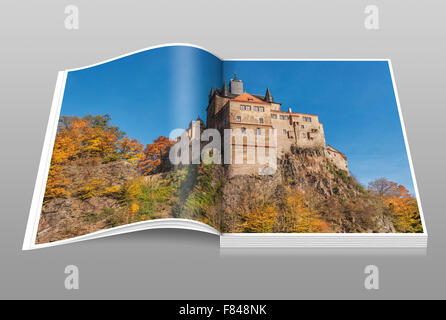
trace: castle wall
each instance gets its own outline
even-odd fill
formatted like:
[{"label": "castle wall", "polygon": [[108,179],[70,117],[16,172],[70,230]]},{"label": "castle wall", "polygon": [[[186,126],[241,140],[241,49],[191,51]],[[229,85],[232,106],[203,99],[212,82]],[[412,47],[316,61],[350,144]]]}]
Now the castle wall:
[{"label": "castle wall", "polygon": [[325,138],[322,124],[319,123],[318,116],[314,115],[308,115],[284,112],[272,112],[273,118],[271,120],[272,126],[277,129],[278,143],[278,152],[280,157],[289,151],[292,145],[295,145],[299,147],[321,147],[325,148]]},{"label": "castle wall", "polygon": [[328,146],[326,150],[326,155],[329,160],[339,169],[347,171],[347,173],[349,172],[348,167],[346,156],[337,150],[330,146]]},{"label": "castle wall", "polygon": [[[270,165],[264,160],[269,158],[271,154],[276,155],[276,145],[274,141],[270,139],[270,135],[272,127],[271,124],[270,111],[271,105],[263,103],[251,103],[234,101],[230,101],[228,109],[229,109],[230,128],[232,129],[232,164],[229,171],[230,175],[251,174],[260,174],[262,169]],[[242,110],[241,106],[250,106],[250,110]],[[265,155],[263,159],[258,155]],[[277,156],[274,156],[274,161],[276,161]]]},{"label": "castle wall", "polygon": [[[207,111],[207,128],[217,128],[221,133],[223,138],[224,129],[228,128],[233,129],[233,136],[231,142],[232,149],[231,154],[232,163],[229,169],[231,175],[246,174],[257,174],[268,165],[259,162],[256,156],[258,149],[268,155],[272,152],[279,158],[290,151],[292,146],[304,148],[323,148],[327,156],[338,168],[348,171],[346,156],[330,146],[330,152],[326,148],[326,144],[323,125],[317,115],[297,113],[281,111],[281,104],[274,102],[268,102],[264,99],[259,99],[254,96],[245,93],[233,99],[214,94]],[[234,158],[237,153],[242,153],[243,163],[234,163]],[[270,141],[270,132],[275,128],[278,140]],[[254,141],[248,136],[248,132],[254,134]],[[260,143],[256,141],[259,137]],[[251,158],[254,153],[254,159]]]},{"label": "castle wall", "polygon": [[217,128],[218,125],[221,125],[221,119],[217,119],[217,114],[218,114],[222,111],[229,100],[228,98],[221,97],[217,95],[214,95],[208,107],[207,112],[207,127],[212,128]]}]

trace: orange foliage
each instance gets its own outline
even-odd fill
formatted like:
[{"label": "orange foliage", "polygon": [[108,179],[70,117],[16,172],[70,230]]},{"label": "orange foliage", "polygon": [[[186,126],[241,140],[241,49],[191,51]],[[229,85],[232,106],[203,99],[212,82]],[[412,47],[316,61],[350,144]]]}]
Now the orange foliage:
[{"label": "orange foliage", "polygon": [[312,233],[329,232],[329,227],[327,222],[320,218],[318,212],[312,211],[307,204],[304,195],[295,191],[293,192],[289,191],[289,194],[285,199],[283,208],[270,204],[263,204],[257,205],[242,213],[241,219],[242,221],[241,227],[241,232],[256,233],[270,233],[274,232],[295,233]]},{"label": "orange foliage", "polygon": [[161,136],[154,140],[152,144],[147,144],[144,150],[142,158],[138,164],[138,167],[143,175],[147,175],[159,172],[163,170],[166,165],[164,160],[166,160],[168,156],[170,148],[175,142],[166,137]]},{"label": "orange foliage", "polygon": [[400,232],[422,232],[422,226],[420,221],[420,217],[418,205],[416,198],[412,197],[409,192],[404,186],[398,185],[392,194],[386,197],[385,201],[389,208],[392,215],[393,215],[395,228]]},{"label": "orange foliage", "polygon": [[269,233],[273,232],[276,220],[278,215],[276,206],[266,205],[262,206],[256,207],[249,211],[244,213],[242,217],[242,232],[253,233]]},{"label": "orange foliage", "polygon": [[319,216],[317,212],[313,212],[307,205],[303,194],[299,193],[293,193],[287,197],[285,202],[286,206],[285,219],[285,224],[286,228],[288,228],[287,232],[308,233],[314,233],[327,232],[329,228],[328,224],[323,220]]},{"label": "orange foliage", "polygon": [[137,140],[136,139],[132,139],[132,140],[126,136],[119,141],[118,141],[117,145],[119,149],[119,151],[123,158],[131,162],[135,162],[140,160],[142,156],[143,149],[143,145]]},{"label": "orange foliage", "polygon": [[409,192],[405,187],[394,182],[389,181],[385,178],[379,178],[369,184],[369,190],[373,192],[381,198],[387,206],[391,215],[392,215],[394,226],[398,232],[409,233],[423,232],[417,200]]},{"label": "orange foliage", "polygon": [[136,139],[131,140],[127,137],[116,127],[109,125],[111,118],[107,115],[102,115],[94,116],[88,115],[82,118],[67,116],[61,116],[53,150],[51,162],[44,199],[48,200],[52,198],[65,197],[69,194],[67,187],[69,183],[68,179],[63,175],[63,165],[68,162],[80,158],[97,157],[103,160],[109,158],[113,160],[122,159],[130,161],[135,161],[139,160],[143,147]]}]

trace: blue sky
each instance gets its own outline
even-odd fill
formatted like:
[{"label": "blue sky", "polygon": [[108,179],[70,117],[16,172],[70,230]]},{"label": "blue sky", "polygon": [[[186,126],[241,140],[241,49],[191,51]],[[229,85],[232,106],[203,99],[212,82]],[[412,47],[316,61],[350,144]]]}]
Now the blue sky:
[{"label": "blue sky", "polygon": [[191,120],[199,116],[205,121],[208,96],[211,87],[221,87],[223,78],[228,82],[235,72],[244,83],[245,90],[250,93],[264,94],[268,86],[274,99],[282,104],[282,111],[291,106],[293,112],[317,114],[324,125],[326,141],[347,155],[350,171],[365,185],[374,178],[385,177],[404,185],[413,193],[413,185],[390,74],[387,62],[299,61],[227,61],[223,63],[212,55],[199,49],[188,47],[165,47],[140,53],[88,69],[69,73],[61,113],[63,115],[110,114],[113,125],[117,125],[131,138],[135,138],[146,144],[161,135],[168,135],[173,128],[186,128]]}]

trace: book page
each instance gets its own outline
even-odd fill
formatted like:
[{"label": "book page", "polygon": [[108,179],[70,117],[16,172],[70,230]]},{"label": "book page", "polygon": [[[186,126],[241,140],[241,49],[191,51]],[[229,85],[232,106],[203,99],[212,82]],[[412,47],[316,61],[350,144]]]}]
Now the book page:
[{"label": "book page", "polygon": [[[202,214],[208,203],[197,203],[200,194],[195,190],[197,183],[198,165],[189,166],[186,162],[172,165],[169,160],[169,149],[184,135],[191,140],[204,124],[210,88],[220,86],[222,65],[220,59],[206,51],[194,46],[168,45],[138,52],[85,68],[75,69],[64,73],[56,88],[55,99],[52,111],[53,119],[48,128],[49,133],[45,148],[49,157],[42,156],[42,163],[48,163],[41,168],[36,188],[42,188],[41,192],[36,192],[32,210],[38,222],[35,226],[32,220],[27,231],[28,242],[39,245],[74,239],[103,231],[148,221],[166,220],[165,226],[179,227],[182,220],[185,228],[207,229],[183,220],[189,219],[209,225],[209,230],[219,228],[217,219],[210,220]],[[146,224],[147,229],[154,224]]]}]

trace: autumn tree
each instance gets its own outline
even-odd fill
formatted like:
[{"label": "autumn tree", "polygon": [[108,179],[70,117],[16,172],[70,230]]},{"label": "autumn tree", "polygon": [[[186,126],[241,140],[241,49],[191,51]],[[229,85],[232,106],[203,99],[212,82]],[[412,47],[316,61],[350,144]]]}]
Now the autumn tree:
[{"label": "autumn tree", "polygon": [[396,188],[398,187],[398,184],[394,182],[390,181],[386,178],[382,177],[377,179],[373,181],[369,182],[368,187],[369,190],[377,195],[382,198],[384,198],[394,193]]},{"label": "autumn tree", "polygon": [[242,221],[241,227],[243,232],[250,233],[270,233],[274,231],[275,223],[278,216],[278,212],[277,208],[273,205],[263,204],[254,207],[242,213],[241,221]]},{"label": "autumn tree", "polygon": [[296,192],[292,192],[286,197],[282,220],[280,224],[283,229],[283,232],[308,233],[315,233],[326,232],[329,228],[327,223],[323,220],[322,220],[317,212],[310,209],[303,194]]},{"label": "autumn tree", "polygon": [[143,150],[143,146],[139,141],[135,139],[131,139],[126,136],[117,142],[117,147],[122,158],[130,162],[135,163],[141,159]]},{"label": "autumn tree", "polygon": [[69,182],[63,173],[63,165],[71,161],[84,158],[95,158],[100,159],[104,163],[117,160],[122,159],[132,162],[138,161],[142,153],[143,145],[134,139],[130,140],[119,128],[110,124],[111,119],[109,115],[88,115],[81,118],[73,116],[61,116],[59,122],[56,138],[54,144],[52,156],[45,195],[45,200],[61,197],[65,197],[69,194],[68,189]]},{"label": "autumn tree", "polygon": [[68,138],[66,137],[60,137],[56,138],[53,149],[53,152],[47,179],[46,189],[44,197],[44,201],[54,198],[58,198],[65,197],[69,195],[69,193],[66,188],[68,181],[64,176],[62,171],[62,164],[68,160],[69,154],[65,148]]},{"label": "autumn tree", "polygon": [[398,232],[407,233],[412,233],[423,232],[422,227],[420,214],[418,204],[416,198],[411,195],[405,187],[394,182],[390,181],[385,178],[380,178],[368,184],[369,186],[369,190],[374,193],[382,199],[386,205],[392,217],[393,223]]},{"label": "autumn tree", "polygon": [[164,136],[161,136],[154,140],[152,144],[147,144],[145,148],[141,159],[138,164],[138,168],[143,175],[147,175],[156,173],[164,171],[168,166],[168,157],[170,148],[175,142]]}]

